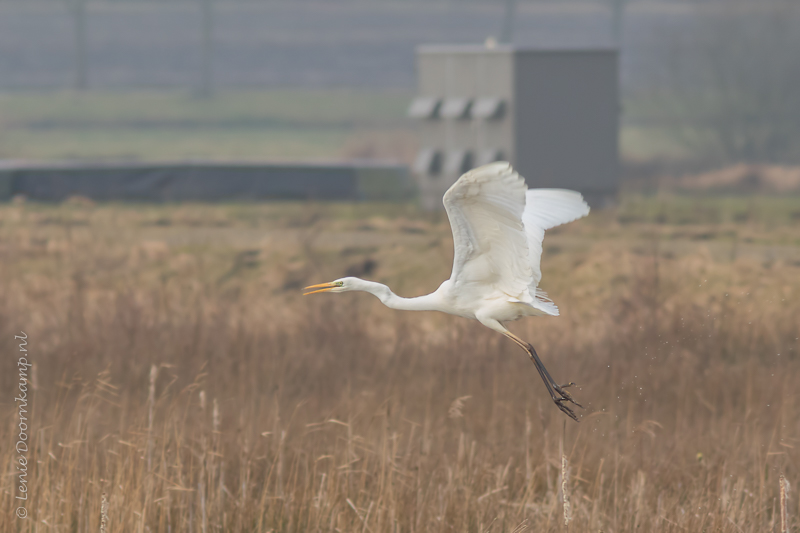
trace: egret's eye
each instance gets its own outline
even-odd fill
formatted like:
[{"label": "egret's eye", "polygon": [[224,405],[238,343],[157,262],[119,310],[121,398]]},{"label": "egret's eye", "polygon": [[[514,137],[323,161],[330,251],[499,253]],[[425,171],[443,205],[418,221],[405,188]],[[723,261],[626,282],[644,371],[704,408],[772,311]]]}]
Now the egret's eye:
[{"label": "egret's eye", "polygon": [[338,281],[333,284],[337,287],[342,287],[344,284],[344,282],[340,281]]}]

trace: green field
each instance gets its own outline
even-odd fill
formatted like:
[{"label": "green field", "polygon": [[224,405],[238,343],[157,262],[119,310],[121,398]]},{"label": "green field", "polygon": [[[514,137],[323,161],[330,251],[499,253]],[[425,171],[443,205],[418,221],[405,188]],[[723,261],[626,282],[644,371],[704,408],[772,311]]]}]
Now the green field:
[{"label": "green field", "polygon": [[224,92],[210,98],[200,98],[186,92],[160,91],[127,93],[97,92],[79,93],[69,92],[13,93],[0,94],[0,158],[55,159],[74,158],[103,159],[166,160],[188,158],[222,160],[275,160],[326,159],[374,155],[405,160],[413,149],[413,135],[404,114],[411,95],[400,93],[376,93],[349,91],[278,90],[255,92]]},{"label": "green field", "polygon": [[[241,160],[323,160],[368,157],[387,158],[409,163],[413,160],[416,144],[413,122],[406,118],[405,111],[412,97],[412,93],[333,90],[222,91],[211,98],[201,98],[184,91],[91,92],[79,93],[69,91],[0,94],[0,158],[47,159],[117,159],[154,161],[182,159]],[[624,158],[636,160],[689,158],[696,155],[671,131],[649,121],[622,126],[621,149]],[[636,101],[625,107],[629,115],[648,117],[652,110],[646,102]]]}]

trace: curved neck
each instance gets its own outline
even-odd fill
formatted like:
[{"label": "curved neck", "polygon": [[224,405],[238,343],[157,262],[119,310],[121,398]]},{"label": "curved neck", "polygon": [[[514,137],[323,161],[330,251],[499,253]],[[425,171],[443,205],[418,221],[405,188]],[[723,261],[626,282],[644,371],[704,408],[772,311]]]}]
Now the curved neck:
[{"label": "curved neck", "polygon": [[439,305],[435,293],[413,298],[405,298],[398,296],[391,291],[388,286],[379,283],[363,280],[359,280],[361,284],[353,289],[370,293],[377,297],[384,305],[392,309],[424,311],[439,310],[441,306]]}]

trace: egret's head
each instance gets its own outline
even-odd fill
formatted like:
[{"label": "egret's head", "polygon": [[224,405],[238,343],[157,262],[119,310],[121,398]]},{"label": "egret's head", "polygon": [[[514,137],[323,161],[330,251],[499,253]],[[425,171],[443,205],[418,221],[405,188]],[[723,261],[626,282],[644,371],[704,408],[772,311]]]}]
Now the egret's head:
[{"label": "egret's head", "polygon": [[356,285],[359,280],[357,278],[348,277],[329,282],[306,287],[302,290],[311,292],[305,292],[303,296],[321,292],[334,292],[334,293],[350,291],[357,289]]}]

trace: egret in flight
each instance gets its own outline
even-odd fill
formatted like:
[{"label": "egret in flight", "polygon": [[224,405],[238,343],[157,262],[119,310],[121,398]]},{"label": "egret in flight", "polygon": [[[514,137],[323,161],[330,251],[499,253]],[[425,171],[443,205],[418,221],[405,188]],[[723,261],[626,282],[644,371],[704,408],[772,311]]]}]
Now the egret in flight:
[{"label": "egret in flight", "polygon": [[396,295],[385,285],[352,277],[347,277],[305,288],[306,295],[322,292],[364,291],[372,294],[388,307],[401,310],[438,311],[476,320],[485,326],[504,335],[526,351],[540,375],[552,399],[561,411],[577,421],[577,417],[568,402],[581,407],[565,389],[574,384],[558,385],[546,369],[532,345],[510,332],[503,324],[527,316],[558,316],[558,307],[538,286],[542,276],[540,265],[544,230],[581,218],[589,213],[589,207],[579,192],[560,189],[528,189],[523,178],[506,162],[496,162],[472,170],[462,175],[444,194],[443,202],[450,222],[454,241],[454,262],[451,276],[432,294],[406,299]]}]

